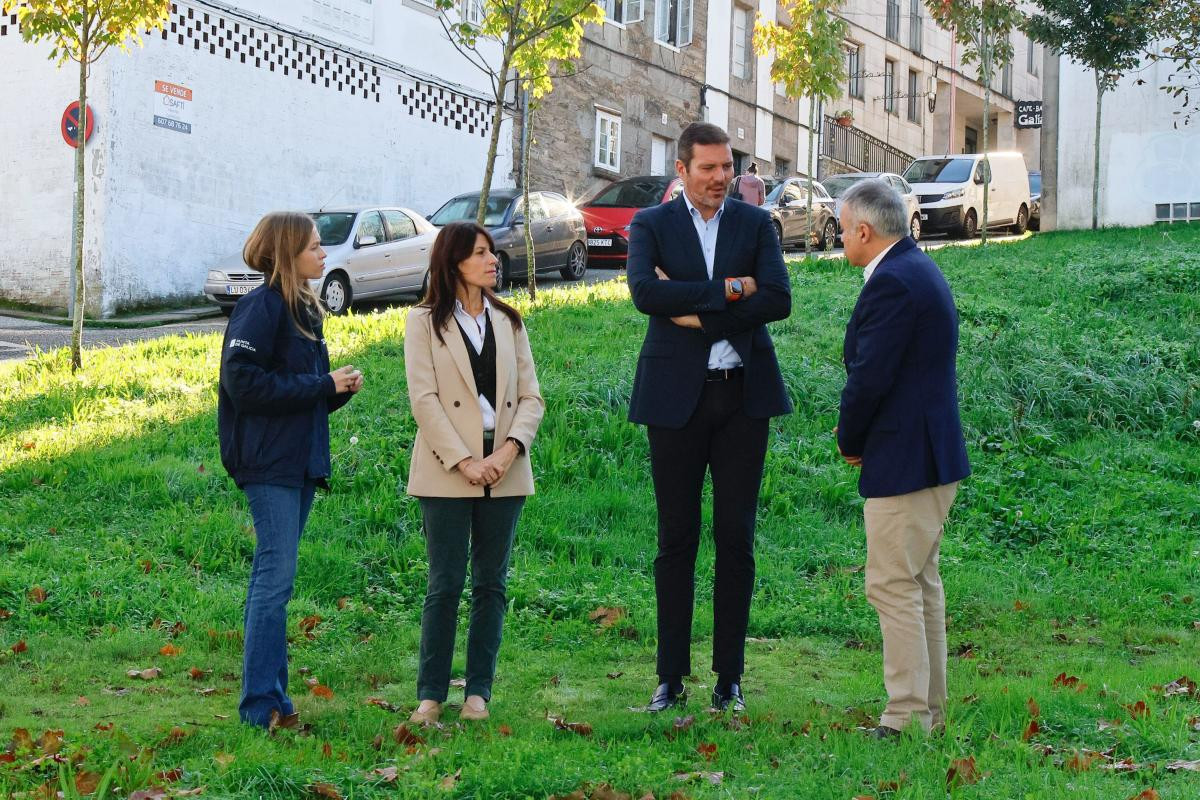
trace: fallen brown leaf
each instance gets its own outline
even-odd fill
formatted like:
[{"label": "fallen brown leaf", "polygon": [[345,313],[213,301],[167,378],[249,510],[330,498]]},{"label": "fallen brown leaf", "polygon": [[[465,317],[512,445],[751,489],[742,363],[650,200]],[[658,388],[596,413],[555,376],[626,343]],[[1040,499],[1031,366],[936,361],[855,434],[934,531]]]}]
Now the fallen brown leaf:
[{"label": "fallen brown leaf", "polygon": [[1196,683],[1184,675],[1163,687],[1163,696],[1167,698],[1178,696],[1185,696],[1200,697]]},{"label": "fallen brown leaf", "polygon": [[1034,736],[1040,732],[1040,727],[1036,719],[1029,722],[1022,735],[1022,741],[1029,741]]},{"label": "fallen brown leaf", "polygon": [[334,692],[327,686],[318,683],[318,684],[311,687],[310,691],[312,695],[325,699],[332,699],[334,696]]},{"label": "fallen brown leaf", "polygon": [[340,610],[345,610],[349,603],[349,597],[342,597],[337,600],[336,606]]},{"label": "fallen brown leaf", "polygon": [[1036,700],[1032,697],[1027,699],[1026,705],[1031,717],[1036,718],[1040,717],[1040,707]]},{"label": "fallen brown leaf", "polygon": [[1154,788],[1149,788],[1136,795],[1130,797],[1128,800],[1160,800],[1160,796]]},{"label": "fallen brown leaf", "polygon": [[148,574],[152,571],[154,567],[154,563],[149,559],[145,559],[138,562],[144,574]]},{"label": "fallen brown leaf", "polygon": [[315,638],[313,632],[323,619],[318,615],[310,615],[302,619],[299,624],[299,629],[309,639]]},{"label": "fallen brown leaf", "polygon": [[593,730],[591,725],[585,722],[569,722],[560,717],[550,716],[548,718],[553,724],[556,729],[569,731],[585,737],[592,735]]},{"label": "fallen brown leaf", "polygon": [[172,745],[180,743],[190,735],[190,732],[179,726],[173,726],[162,741],[161,745]]},{"label": "fallen brown leaf", "polygon": [[85,696],[79,696],[76,700],[75,705],[81,707],[85,707],[90,706],[91,702],[90,699]]},{"label": "fallen brown leaf", "polygon": [[182,779],[184,771],[180,768],[157,772],[154,776],[154,780],[161,783],[175,783]]},{"label": "fallen brown leaf", "polygon": [[337,788],[333,784],[322,782],[312,783],[308,788],[309,792],[318,797],[329,798],[329,800],[342,800],[342,796]]},{"label": "fallen brown leaf", "polygon": [[505,724],[501,724],[498,729],[498,731],[501,736],[508,737],[513,734],[513,730],[509,725]]},{"label": "fallen brown leaf", "polygon": [[965,785],[977,783],[981,777],[977,769],[974,755],[964,759],[953,759],[946,775],[946,782],[948,787],[953,788],[959,785]]},{"label": "fallen brown leaf", "polygon": [[27,591],[27,597],[32,604],[40,604],[46,601],[48,594],[46,590],[39,586],[35,586]]},{"label": "fallen brown leaf", "polygon": [[1164,768],[1169,772],[1187,771],[1194,772],[1200,772],[1200,760],[1185,761],[1183,760],[1178,760],[1168,763]]},{"label": "fallen brown leaf", "polygon": [[375,706],[392,713],[397,713],[401,711],[401,707],[393,704],[380,697],[368,697],[365,701],[367,705]]},{"label": "fallen brown leaf", "polygon": [[694,781],[705,781],[713,785],[719,785],[723,782],[724,772],[712,772],[699,771],[695,772],[681,772],[674,775],[675,780],[687,782]]},{"label": "fallen brown leaf", "polygon": [[605,607],[601,606],[592,611],[589,615],[589,621],[596,622],[603,628],[612,627],[626,617],[627,613],[626,609],[621,607]]},{"label": "fallen brown leaf", "polygon": [[1099,769],[1117,772],[1135,772],[1146,768],[1146,765],[1136,763],[1130,758],[1126,758],[1119,761],[1101,764]]},{"label": "fallen brown leaf", "polygon": [[56,730],[48,730],[43,733],[34,744],[37,749],[44,755],[55,755],[62,749],[63,743],[64,731],[60,729]]},{"label": "fallen brown leaf", "polygon": [[1148,717],[1150,713],[1149,710],[1144,701],[1139,700],[1136,703],[1123,706],[1134,719]]},{"label": "fallen brown leaf", "polygon": [[619,678],[625,673],[618,671],[616,672],[610,672],[605,676],[609,679],[614,680]]},{"label": "fallen brown leaf", "polygon": [[26,652],[28,649],[26,642],[24,640],[20,640],[10,647],[11,651],[15,654],[20,654]]},{"label": "fallen brown leaf", "polygon": [[165,657],[173,657],[178,656],[181,652],[179,648],[172,644],[169,643],[160,648],[159,654]]},{"label": "fallen brown leaf", "polygon": [[76,773],[74,782],[76,790],[79,794],[85,796],[93,794],[97,789],[102,778],[101,774],[89,771],[83,771]]},{"label": "fallen brown leaf", "polygon": [[717,758],[718,746],[714,743],[701,743],[696,746],[696,751],[702,755],[706,761],[713,761]]},{"label": "fallen brown leaf", "polygon": [[235,755],[223,751],[219,751],[213,755],[213,760],[223,769],[228,768],[236,759]]},{"label": "fallen brown leaf", "polygon": [[1104,756],[1100,753],[1088,750],[1074,751],[1070,757],[1064,762],[1063,767],[1068,770],[1074,772],[1083,772],[1089,770],[1098,761],[1103,760]]},{"label": "fallen brown leaf", "polygon": [[438,784],[440,789],[448,791],[453,790],[461,778],[462,770],[460,767],[454,774],[445,776]]},{"label": "fallen brown leaf", "polygon": [[606,783],[602,783],[592,789],[590,800],[632,800],[631,794],[617,791],[614,787]]},{"label": "fallen brown leaf", "polygon": [[386,783],[395,783],[399,776],[398,768],[394,766],[377,768],[367,773],[367,778],[377,778]]},{"label": "fallen brown leaf", "polygon": [[12,614],[7,608],[0,608],[0,622],[11,618]]},{"label": "fallen brown leaf", "polygon": [[1020,612],[1028,610],[1030,607],[1028,604],[1020,600],[1014,600],[1014,611]]},{"label": "fallen brown leaf", "polygon": [[1122,725],[1122,721],[1118,719],[1112,720],[1098,720],[1097,727],[1098,731],[1102,731],[1118,727]]},{"label": "fallen brown leaf", "polygon": [[188,671],[188,675],[191,680],[196,681],[202,680],[210,674],[211,674],[211,670],[204,670],[194,666]]},{"label": "fallen brown leaf", "polygon": [[402,723],[393,730],[393,739],[397,744],[409,746],[421,744],[425,744],[426,740],[409,729],[407,725]]}]

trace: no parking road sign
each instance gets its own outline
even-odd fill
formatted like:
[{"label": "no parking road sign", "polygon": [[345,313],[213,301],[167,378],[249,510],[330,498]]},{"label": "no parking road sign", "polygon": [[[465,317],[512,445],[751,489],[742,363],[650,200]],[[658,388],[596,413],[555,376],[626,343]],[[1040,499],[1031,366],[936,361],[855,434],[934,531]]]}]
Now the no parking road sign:
[{"label": "no parking road sign", "polygon": [[[75,148],[79,147],[80,119],[80,104],[77,100],[68,105],[63,114],[60,124],[60,132],[64,140],[70,147]],[[83,141],[87,142],[91,137],[94,131],[95,121],[95,114],[93,109],[88,105]]]}]

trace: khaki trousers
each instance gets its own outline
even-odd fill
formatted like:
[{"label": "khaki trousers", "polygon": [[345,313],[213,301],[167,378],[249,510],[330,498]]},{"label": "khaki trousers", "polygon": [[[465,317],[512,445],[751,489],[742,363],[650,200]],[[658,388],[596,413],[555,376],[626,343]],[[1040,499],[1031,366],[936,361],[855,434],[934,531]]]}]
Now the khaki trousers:
[{"label": "khaki trousers", "polygon": [[925,731],[944,722],[946,698],[946,665],[947,655],[944,592],[937,565],[944,524],[959,487],[957,482],[902,495],[867,499],[864,508],[867,545],[866,596],[879,615],[883,644],[884,683],[889,699],[879,724],[898,730],[905,728],[915,718]]}]

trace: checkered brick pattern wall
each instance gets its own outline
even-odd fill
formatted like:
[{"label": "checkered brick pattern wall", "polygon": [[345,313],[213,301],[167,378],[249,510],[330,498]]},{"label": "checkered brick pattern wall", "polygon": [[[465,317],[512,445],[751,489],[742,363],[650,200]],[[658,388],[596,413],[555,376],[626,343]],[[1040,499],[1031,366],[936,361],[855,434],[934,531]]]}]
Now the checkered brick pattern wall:
[{"label": "checkered brick pattern wall", "polygon": [[[172,3],[168,20],[160,34],[163,41],[255,68],[275,72],[308,84],[378,102],[383,99],[381,70],[378,66],[326,47],[213,11],[200,10],[181,3]],[[483,137],[489,133],[491,118],[488,103],[433,84],[404,78],[399,80],[397,92],[401,105],[410,116]],[[16,12],[0,17],[0,37],[20,35]]]}]

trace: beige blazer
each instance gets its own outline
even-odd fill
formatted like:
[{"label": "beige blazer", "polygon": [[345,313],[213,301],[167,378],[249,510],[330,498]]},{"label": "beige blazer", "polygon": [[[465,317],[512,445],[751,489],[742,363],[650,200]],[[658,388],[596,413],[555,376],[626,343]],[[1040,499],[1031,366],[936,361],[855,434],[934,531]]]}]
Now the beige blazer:
[{"label": "beige blazer", "polygon": [[[411,408],[418,427],[409,472],[407,494],[423,497],[483,497],[484,487],[471,485],[455,467],[465,457],[483,458],[483,424],[473,372],[463,338],[452,316],[443,330],[443,342],[434,334],[430,308],[412,307],[407,317],[405,339],[405,364]],[[522,443],[525,453],[517,457],[500,483],[491,492],[492,497],[533,495],[534,485],[530,460],[531,446],[545,409],[525,328],[516,331],[508,317],[494,307],[490,314],[496,342],[497,377],[495,442],[498,446],[510,437]]]}]

